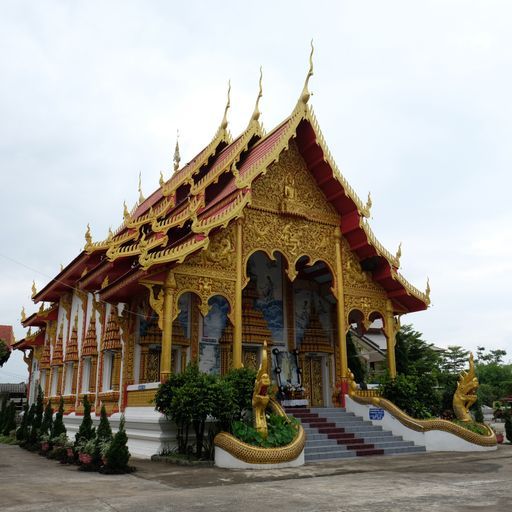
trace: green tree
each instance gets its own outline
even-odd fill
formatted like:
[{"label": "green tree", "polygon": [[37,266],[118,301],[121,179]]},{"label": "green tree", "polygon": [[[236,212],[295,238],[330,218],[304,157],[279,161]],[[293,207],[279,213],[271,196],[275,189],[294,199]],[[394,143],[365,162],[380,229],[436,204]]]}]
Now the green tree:
[{"label": "green tree", "polygon": [[65,434],[67,431],[65,426],[63,422],[64,404],[62,396],[61,395],[60,401],[59,408],[54,421],[52,428],[51,434],[51,438],[54,439],[58,437],[63,433]]},{"label": "green tree", "polygon": [[0,340],[0,367],[2,367],[8,360],[10,358],[11,352],[10,348],[8,344],[5,340],[1,339]]},{"label": "green tree", "polygon": [[468,364],[469,355],[469,351],[462,348],[464,347],[452,345],[445,350],[442,355],[442,369],[447,372],[454,374],[458,374],[466,368]]},{"label": "green tree", "polygon": [[106,466],[106,470],[111,473],[123,473],[129,470],[128,463],[130,456],[127,444],[128,439],[125,430],[125,419],[122,415],[118,431],[114,436],[106,455],[107,462]]},{"label": "green tree", "polygon": [[37,399],[35,404],[33,421],[31,427],[29,438],[29,442],[32,447],[37,447],[41,433],[40,432],[42,421],[44,409],[44,400],[43,393],[40,386],[38,386],[38,392]]},{"label": "green tree", "polygon": [[402,325],[396,336],[395,352],[397,373],[408,375],[423,375],[427,373],[438,373],[440,370],[441,357],[438,352],[433,346],[422,339],[422,333],[414,330],[412,325]]},{"label": "green tree", "polygon": [[95,434],[95,430],[93,426],[91,415],[91,406],[88,400],[87,395],[84,395],[83,405],[84,407],[84,411],[83,418],[78,431],[75,436],[75,446],[81,443],[84,443],[94,438]]},{"label": "green tree", "polygon": [[256,371],[249,368],[240,368],[236,369],[232,369],[222,378],[235,392],[236,409],[235,419],[241,419],[245,411],[252,411],[252,399],[254,384],[256,377]]}]

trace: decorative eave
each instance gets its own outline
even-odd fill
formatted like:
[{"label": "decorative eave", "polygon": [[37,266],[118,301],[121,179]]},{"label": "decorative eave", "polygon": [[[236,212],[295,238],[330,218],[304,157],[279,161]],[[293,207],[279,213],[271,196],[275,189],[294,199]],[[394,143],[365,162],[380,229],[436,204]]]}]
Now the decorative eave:
[{"label": "decorative eave", "polygon": [[58,303],[54,303],[47,308],[43,308],[42,305],[38,312],[34,313],[20,322],[24,327],[44,327],[48,321],[56,320],[58,315]]},{"label": "decorative eave", "polygon": [[137,256],[146,251],[168,244],[168,237],[164,236],[160,233],[156,233],[156,235],[152,236],[148,241],[143,233],[137,243],[124,246],[111,246],[107,252],[107,259],[111,262],[119,258],[123,258],[133,256]]},{"label": "decorative eave", "polygon": [[159,221],[155,218],[152,223],[152,229],[155,233],[159,233],[165,232],[174,227],[182,227],[200,208],[204,207],[204,195],[191,198],[186,207],[182,210],[170,216]]},{"label": "decorative eave", "polygon": [[218,227],[226,228],[229,222],[242,216],[244,208],[251,203],[251,190],[249,189],[239,191],[235,199],[230,201],[225,207],[219,209],[213,213],[199,219],[194,217],[191,228],[192,232],[196,233],[200,233],[207,236],[211,230]]},{"label": "decorative eave", "polygon": [[22,349],[32,348],[44,345],[45,335],[45,328],[37,330],[33,333],[30,333],[25,336],[25,338],[16,343],[12,345],[13,349]]},{"label": "decorative eave", "polygon": [[139,258],[139,263],[142,269],[147,270],[153,266],[159,264],[175,262],[182,263],[186,257],[196,251],[207,248],[209,243],[209,239],[203,235],[197,234],[180,245],[151,253],[145,252],[142,253]]}]

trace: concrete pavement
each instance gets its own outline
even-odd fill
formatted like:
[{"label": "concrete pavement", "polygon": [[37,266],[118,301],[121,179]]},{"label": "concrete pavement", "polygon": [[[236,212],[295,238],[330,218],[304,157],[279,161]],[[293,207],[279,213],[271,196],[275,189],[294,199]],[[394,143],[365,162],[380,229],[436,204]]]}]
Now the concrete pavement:
[{"label": "concrete pavement", "polygon": [[430,453],[417,455],[373,457],[336,461],[283,470],[257,471],[236,471],[213,468],[177,466],[140,460],[131,461],[139,470],[131,475],[104,475],[80,472],[73,466],[63,466],[23,450],[16,446],[0,445],[0,508],[3,512],[54,511],[192,511],[212,510],[254,512],[277,509],[281,512],[295,511],[377,511],[381,512],[394,511],[508,511],[512,493],[512,446],[500,446],[498,451],[471,454],[451,453]]}]

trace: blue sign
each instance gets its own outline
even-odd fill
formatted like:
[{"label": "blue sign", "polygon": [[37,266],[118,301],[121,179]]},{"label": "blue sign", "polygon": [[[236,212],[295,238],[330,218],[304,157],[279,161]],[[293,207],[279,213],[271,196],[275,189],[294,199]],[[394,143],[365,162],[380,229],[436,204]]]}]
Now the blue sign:
[{"label": "blue sign", "polygon": [[370,408],[369,413],[369,419],[372,420],[382,420],[384,416],[384,410],[381,408]]},{"label": "blue sign", "polygon": [[140,391],[147,389],[145,388],[147,387],[143,384],[139,384],[137,389]]}]

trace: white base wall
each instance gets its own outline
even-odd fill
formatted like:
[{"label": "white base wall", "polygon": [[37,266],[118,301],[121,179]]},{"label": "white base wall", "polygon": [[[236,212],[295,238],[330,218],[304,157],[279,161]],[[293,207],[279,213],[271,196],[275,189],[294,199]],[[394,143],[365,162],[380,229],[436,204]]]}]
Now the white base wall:
[{"label": "white base wall", "polygon": [[497,446],[482,446],[471,443],[451,433],[438,430],[434,430],[425,432],[418,432],[409,428],[404,425],[388,412],[384,410],[382,420],[370,419],[370,409],[377,406],[357,403],[347,395],[346,398],[346,410],[372,422],[372,424],[380,426],[385,430],[391,431],[393,435],[402,436],[405,441],[412,441],[419,446],[425,446],[427,451],[446,451],[465,452],[492,451],[497,449]]},{"label": "white base wall", "polygon": [[[128,407],[125,411],[125,427],[128,438],[128,447],[132,456],[140,458],[150,458],[152,455],[161,453],[165,449],[173,449],[176,445],[176,428],[173,422],[168,421],[163,414],[157,412],[151,407]],[[73,412],[63,418],[69,438],[73,440],[78,430],[84,416],[78,416]],[[108,418],[113,432],[117,432],[122,413],[115,413]],[[93,424],[97,427],[99,423],[99,418],[92,413]]]},{"label": "white base wall", "polygon": [[301,466],[305,464],[304,457],[304,449],[296,459],[292,461],[274,464],[255,464],[247,463],[236,458],[223,449],[216,446],[215,449],[215,466],[223,468],[238,469],[276,469]]}]

